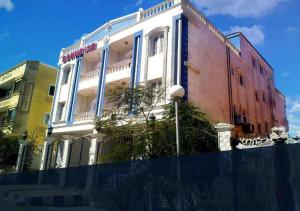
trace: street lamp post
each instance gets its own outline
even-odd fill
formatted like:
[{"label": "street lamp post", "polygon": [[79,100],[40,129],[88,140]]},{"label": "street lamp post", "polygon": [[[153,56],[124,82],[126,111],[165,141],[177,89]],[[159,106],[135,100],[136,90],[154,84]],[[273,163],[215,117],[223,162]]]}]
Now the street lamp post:
[{"label": "street lamp post", "polygon": [[185,91],[183,87],[179,85],[175,85],[171,87],[169,93],[171,99],[174,100],[175,104],[175,110],[176,128],[176,138],[177,156],[181,155],[180,154],[180,134],[179,129],[180,125],[179,120],[179,102],[184,95],[185,95]]}]

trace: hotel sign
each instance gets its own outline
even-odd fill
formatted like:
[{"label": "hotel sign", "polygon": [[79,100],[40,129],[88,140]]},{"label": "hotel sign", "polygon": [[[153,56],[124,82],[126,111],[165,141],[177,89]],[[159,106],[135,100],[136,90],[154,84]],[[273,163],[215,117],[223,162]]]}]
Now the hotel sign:
[{"label": "hotel sign", "polygon": [[64,64],[68,62],[77,58],[83,57],[84,55],[85,54],[96,50],[97,49],[97,45],[98,44],[95,43],[91,44],[85,47],[70,53],[65,56],[63,56],[63,60],[62,58]]}]

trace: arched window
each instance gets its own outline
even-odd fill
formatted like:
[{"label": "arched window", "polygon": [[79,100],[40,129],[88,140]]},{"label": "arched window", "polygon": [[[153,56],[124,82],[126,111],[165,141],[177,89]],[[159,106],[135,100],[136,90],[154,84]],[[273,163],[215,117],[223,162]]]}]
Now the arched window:
[{"label": "arched window", "polygon": [[149,57],[161,54],[164,50],[164,32],[162,30],[158,29],[149,34]]}]

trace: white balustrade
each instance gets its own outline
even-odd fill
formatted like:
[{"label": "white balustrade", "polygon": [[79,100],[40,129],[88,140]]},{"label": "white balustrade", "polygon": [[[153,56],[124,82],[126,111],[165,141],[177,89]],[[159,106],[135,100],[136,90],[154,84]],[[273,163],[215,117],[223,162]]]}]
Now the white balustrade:
[{"label": "white balustrade", "polygon": [[154,15],[163,11],[170,8],[174,5],[174,0],[167,0],[157,5],[146,10],[141,12],[141,19],[146,19],[152,16],[153,15]]},{"label": "white balustrade", "polygon": [[63,51],[64,55],[65,55],[69,53],[73,52],[79,49],[80,49],[80,42],[79,42],[77,43],[76,43],[69,47],[63,50],[65,51]]},{"label": "white balustrade", "polygon": [[75,118],[75,122],[84,121],[94,120],[95,114],[96,113],[88,112],[84,112],[82,113],[76,114],[74,120]]},{"label": "white balustrade", "polygon": [[131,66],[132,59],[130,58],[131,59],[127,59],[113,64],[108,67],[108,72],[107,70],[108,75],[110,73],[112,73],[124,70],[130,68]]},{"label": "white balustrade", "polygon": [[99,72],[99,68],[97,68],[97,69],[86,73],[82,75],[81,74],[80,81],[81,82],[91,80],[99,77],[100,73]]}]

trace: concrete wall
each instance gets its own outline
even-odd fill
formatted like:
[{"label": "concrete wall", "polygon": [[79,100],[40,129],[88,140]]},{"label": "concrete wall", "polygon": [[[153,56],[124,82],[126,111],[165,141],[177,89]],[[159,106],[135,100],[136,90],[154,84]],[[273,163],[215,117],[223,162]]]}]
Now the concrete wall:
[{"label": "concrete wall", "polygon": [[37,143],[41,145],[44,141],[45,136],[45,132],[48,126],[44,122],[44,117],[45,113],[50,113],[52,104],[53,96],[48,95],[50,85],[55,85],[55,82],[57,70],[54,68],[43,64],[39,64],[36,77],[35,84],[33,92],[31,104],[27,121],[28,126],[27,127],[28,133],[33,133]]},{"label": "concrete wall", "polygon": [[188,92],[189,100],[197,106],[201,111],[206,113],[211,121],[216,122],[228,122],[230,121],[227,82],[226,54],[226,50],[225,46],[213,33],[209,31],[207,26],[189,21],[189,32],[188,39],[189,55],[188,64],[189,62],[188,77],[189,88]]}]

